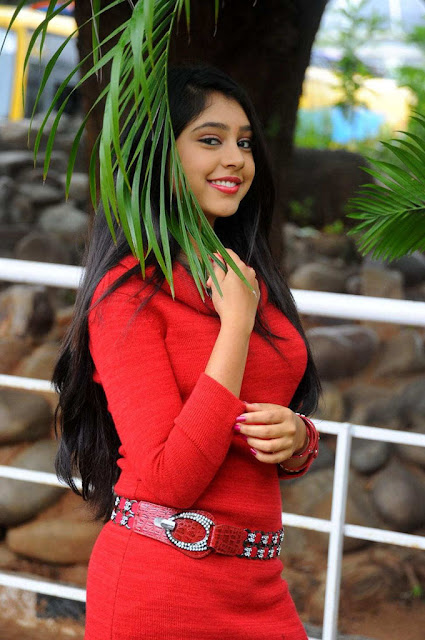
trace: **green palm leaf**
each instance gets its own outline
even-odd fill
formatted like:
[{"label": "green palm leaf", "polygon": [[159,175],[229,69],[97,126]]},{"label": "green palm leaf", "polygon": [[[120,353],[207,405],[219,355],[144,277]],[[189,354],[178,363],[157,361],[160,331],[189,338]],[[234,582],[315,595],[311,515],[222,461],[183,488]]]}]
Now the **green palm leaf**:
[{"label": "green palm leaf", "polygon": [[[252,288],[211,227],[186,179],[177,150],[171,122],[167,88],[167,70],[171,32],[182,11],[185,13],[188,32],[190,28],[190,0],[140,0],[134,4],[128,0],[113,0],[101,9],[101,0],[91,0],[92,53],[80,61],[59,87],[38,132],[34,149],[35,160],[48,118],[59,102],[60,106],[47,141],[44,168],[44,177],[48,172],[52,150],[59,122],[68,101],[76,90],[93,75],[100,77],[105,66],[111,63],[110,80],[84,119],[74,141],[69,158],[66,182],[67,197],[79,144],[88,118],[93,109],[101,100],[105,100],[102,130],[93,147],[89,169],[90,193],[94,207],[97,208],[96,167],[99,166],[100,194],[109,228],[114,240],[113,217],[121,227],[133,254],[140,261],[143,277],[145,273],[145,257],[153,251],[174,295],[171,255],[168,238],[168,230],[186,253],[194,280],[203,300],[203,287],[209,274],[221,295],[220,288],[209,257],[221,264],[212,254],[217,251],[248,287]],[[155,233],[152,212],[152,175],[153,155],[162,138],[160,201],[160,244]],[[132,12],[127,21],[100,42],[99,24],[109,10],[123,2],[131,4]],[[49,21],[60,12],[54,0],[50,0],[45,18],[36,30],[29,44],[25,62],[26,69],[37,39],[40,38],[40,51],[42,51]],[[34,116],[42,93],[65,44],[58,49],[46,67],[36,99],[33,112]],[[80,78],[71,92],[65,94],[68,83],[80,70],[89,57],[92,63],[88,71]],[[142,161],[148,136],[152,136],[151,153],[146,167]],[[177,211],[173,208],[171,199],[173,179],[175,180]],[[21,0],[14,13],[9,28],[27,2]],[[117,36],[119,40],[105,53],[101,53],[108,41]],[[135,152],[130,143],[140,131],[140,141]],[[214,0],[215,28],[218,20],[219,0]],[[165,202],[165,182],[169,185],[170,203]],[[195,241],[202,259],[197,256],[191,238]],[[143,247],[142,228],[145,232],[147,247]],[[128,133],[126,140],[122,140],[124,130]],[[169,173],[165,168],[170,158]]]},{"label": "green palm leaf", "polygon": [[[361,168],[374,177],[380,184],[364,184],[348,202],[348,217],[361,221],[347,233],[355,236],[360,252],[364,255],[370,251],[375,258],[395,259],[412,253],[417,250],[425,251],[425,138],[408,132],[399,132],[406,137],[381,143],[398,159],[398,164],[378,161],[370,157],[366,158],[375,169],[365,167]],[[416,115],[411,117],[425,130],[425,117],[415,111]]]}]

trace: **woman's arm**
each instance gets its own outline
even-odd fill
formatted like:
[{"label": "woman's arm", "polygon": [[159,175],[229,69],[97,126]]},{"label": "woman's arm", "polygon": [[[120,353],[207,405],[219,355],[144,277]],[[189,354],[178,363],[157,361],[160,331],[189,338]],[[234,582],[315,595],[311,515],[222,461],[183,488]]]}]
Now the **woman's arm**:
[{"label": "woman's arm", "polygon": [[[235,434],[233,428],[237,416],[244,411],[245,405],[238,397],[246,359],[249,336],[241,335],[227,323],[221,328],[206,369],[200,375],[190,395],[183,404],[159,324],[146,308],[134,315],[140,299],[117,291],[105,298],[89,315],[90,350],[107,399],[108,405],[128,462],[158,503],[188,509],[209,485],[222,464]],[[192,364],[189,352],[187,367]]]}]

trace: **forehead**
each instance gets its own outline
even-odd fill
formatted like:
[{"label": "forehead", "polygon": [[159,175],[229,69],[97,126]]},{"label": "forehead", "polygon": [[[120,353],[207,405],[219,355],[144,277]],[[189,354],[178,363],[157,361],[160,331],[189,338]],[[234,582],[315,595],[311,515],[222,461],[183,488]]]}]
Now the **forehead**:
[{"label": "forehead", "polygon": [[211,92],[207,97],[205,109],[192,121],[191,125],[194,126],[202,121],[209,120],[215,120],[231,126],[240,126],[249,125],[250,122],[242,106],[234,99],[226,96],[218,92]]}]

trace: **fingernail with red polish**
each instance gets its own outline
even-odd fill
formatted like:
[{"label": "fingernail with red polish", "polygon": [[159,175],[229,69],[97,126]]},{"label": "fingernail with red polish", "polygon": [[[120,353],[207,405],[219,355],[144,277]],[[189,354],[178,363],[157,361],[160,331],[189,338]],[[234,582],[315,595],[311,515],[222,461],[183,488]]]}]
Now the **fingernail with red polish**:
[{"label": "fingernail with red polish", "polygon": [[234,428],[236,431],[240,431],[241,427],[241,425],[237,424],[236,425],[235,423]]},{"label": "fingernail with red polish", "polygon": [[236,421],[243,422],[247,421],[246,420],[246,417],[242,415],[236,417]]},{"label": "fingernail with red polish", "polygon": [[250,446],[250,451],[254,454],[252,455],[257,455],[257,453],[255,449],[251,447]]}]

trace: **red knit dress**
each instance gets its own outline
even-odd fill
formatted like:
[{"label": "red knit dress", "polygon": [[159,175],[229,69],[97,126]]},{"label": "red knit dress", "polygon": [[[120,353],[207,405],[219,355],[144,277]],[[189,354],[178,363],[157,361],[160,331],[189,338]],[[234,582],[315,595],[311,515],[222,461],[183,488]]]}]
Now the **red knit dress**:
[{"label": "red knit dress", "polygon": [[[276,531],[281,527],[282,508],[279,478],[286,477],[278,465],[261,463],[250,451],[249,445],[233,428],[237,416],[245,410],[243,401],[204,372],[220,329],[220,319],[209,297],[204,304],[192,276],[180,262],[173,263],[175,295],[174,301],[167,280],[139,314],[133,315],[142,298],[153,292],[153,284],[143,288],[141,273],[131,278],[90,312],[89,319],[90,349],[96,369],[93,380],[102,385],[121,443],[119,465],[122,471],[114,490],[117,495],[182,509],[202,509],[214,514],[215,521],[253,530]],[[85,640],[303,640],[307,638],[282,575],[283,564],[280,557],[264,560],[222,555],[214,552],[203,558],[190,558],[178,549],[109,521],[101,530],[91,554],[88,573]],[[302,338],[285,316],[269,302],[265,284],[260,280],[260,302],[272,331],[289,339],[277,343],[286,356],[283,360],[263,338],[252,332],[240,397],[249,402],[266,402],[288,406],[306,368],[307,354]],[[116,278],[138,263],[130,254],[104,276],[93,295],[94,302]]]}]

